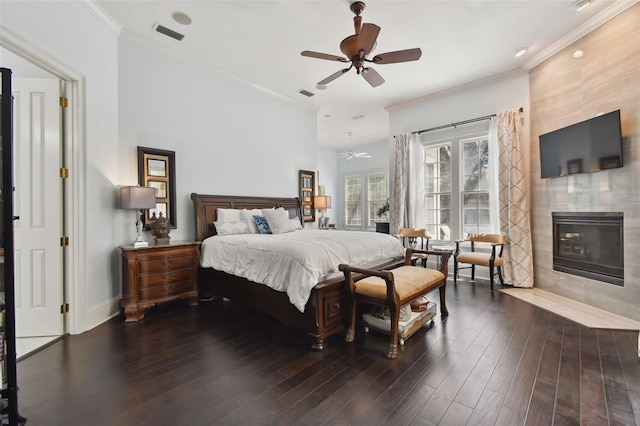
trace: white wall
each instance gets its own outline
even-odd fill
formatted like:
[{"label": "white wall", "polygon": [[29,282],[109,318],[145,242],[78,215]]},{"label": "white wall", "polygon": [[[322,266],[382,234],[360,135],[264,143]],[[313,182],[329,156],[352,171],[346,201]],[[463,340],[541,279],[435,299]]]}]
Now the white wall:
[{"label": "white wall", "polygon": [[[182,63],[138,45],[124,36],[119,42],[120,184],[137,184],[137,146],[175,151],[176,161],[177,228],[170,231],[172,240],[194,239],[194,222],[190,193],[294,197],[298,195],[298,173],[299,169],[316,170],[317,162],[316,112],[257,91],[244,84],[221,76],[187,63]],[[151,235],[145,231],[145,239],[152,240]]]}]

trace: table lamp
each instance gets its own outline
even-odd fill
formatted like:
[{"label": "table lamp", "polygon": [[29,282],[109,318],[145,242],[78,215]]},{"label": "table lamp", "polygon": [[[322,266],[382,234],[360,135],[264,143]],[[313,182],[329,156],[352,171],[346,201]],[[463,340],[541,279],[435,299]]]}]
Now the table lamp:
[{"label": "table lamp", "polygon": [[324,195],[314,196],[314,206],[320,213],[320,218],[319,222],[321,228],[326,228],[330,219],[329,217],[325,217],[324,214],[326,210],[331,208],[331,197]]},{"label": "table lamp", "polygon": [[152,209],[156,207],[156,188],[135,186],[120,187],[120,209],[136,210],[136,223],[137,237],[133,244],[134,247],[144,247],[148,246],[148,243],[142,239],[142,227],[143,227],[141,218],[142,214],[142,209]]}]

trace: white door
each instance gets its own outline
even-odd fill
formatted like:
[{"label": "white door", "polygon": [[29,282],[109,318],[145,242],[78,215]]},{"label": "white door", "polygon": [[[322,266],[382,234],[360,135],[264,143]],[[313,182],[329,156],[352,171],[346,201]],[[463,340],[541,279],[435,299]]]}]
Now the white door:
[{"label": "white door", "polygon": [[14,214],[20,218],[14,222],[16,308],[16,333],[18,337],[47,336],[60,336],[63,332],[63,316],[61,312],[63,292],[62,248],[60,242],[62,235],[62,184],[60,176],[61,154],[61,129],[60,82],[56,79],[13,79],[14,99]]}]

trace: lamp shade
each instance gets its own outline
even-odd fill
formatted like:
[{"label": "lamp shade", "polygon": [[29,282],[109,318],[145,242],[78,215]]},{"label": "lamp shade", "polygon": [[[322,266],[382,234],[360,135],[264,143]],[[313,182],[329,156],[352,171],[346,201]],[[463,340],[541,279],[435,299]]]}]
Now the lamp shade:
[{"label": "lamp shade", "polygon": [[323,210],[330,209],[331,207],[331,196],[321,195],[320,196],[316,196],[314,199],[314,206],[316,209]]},{"label": "lamp shade", "polygon": [[120,187],[120,209],[127,209],[137,210],[141,209],[152,209],[156,207],[156,188],[135,186]]}]

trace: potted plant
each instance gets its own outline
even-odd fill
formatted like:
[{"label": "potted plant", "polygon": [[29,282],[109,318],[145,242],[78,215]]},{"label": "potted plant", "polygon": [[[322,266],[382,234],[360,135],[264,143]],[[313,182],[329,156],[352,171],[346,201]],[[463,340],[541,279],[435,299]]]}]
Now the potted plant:
[{"label": "potted plant", "polygon": [[[389,222],[386,220],[376,222],[376,232],[385,233],[389,234]],[[377,213],[378,218],[380,218],[387,215],[389,211],[390,207],[388,198],[382,206],[378,208]]]}]

